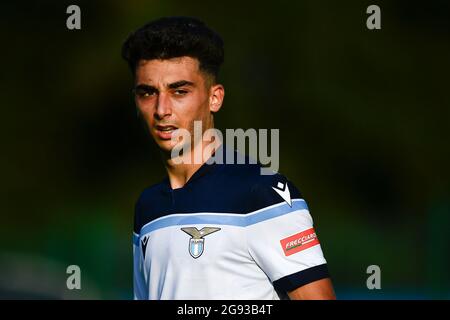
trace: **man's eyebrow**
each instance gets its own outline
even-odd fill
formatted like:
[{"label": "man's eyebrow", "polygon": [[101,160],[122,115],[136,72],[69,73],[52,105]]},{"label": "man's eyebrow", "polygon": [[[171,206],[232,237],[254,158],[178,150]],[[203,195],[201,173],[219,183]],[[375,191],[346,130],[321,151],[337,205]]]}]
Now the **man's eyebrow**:
[{"label": "man's eyebrow", "polygon": [[175,82],[168,85],[168,88],[173,89],[175,89],[184,86],[195,86],[194,83],[186,80],[182,80]]},{"label": "man's eyebrow", "polygon": [[138,90],[151,91],[158,91],[155,87],[150,85],[144,84],[139,84],[134,87],[135,92],[136,91]]},{"label": "man's eyebrow", "polygon": [[[185,80],[181,80],[170,84],[168,86],[169,89],[175,89],[184,86],[194,86],[196,85],[192,82]],[[134,87],[134,91],[141,90],[145,91],[149,91],[158,92],[158,89],[155,87],[151,85],[145,84],[139,84]]]}]

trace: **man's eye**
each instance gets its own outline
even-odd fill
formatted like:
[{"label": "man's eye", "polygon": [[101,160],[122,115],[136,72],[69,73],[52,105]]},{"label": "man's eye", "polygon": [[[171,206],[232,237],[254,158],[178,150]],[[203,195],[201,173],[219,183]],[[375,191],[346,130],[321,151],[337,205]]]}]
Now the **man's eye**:
[{"label": "man's eye", "polygon": [[179,89],[175,90],[175,95],[186,95],[184,94],[188,93],[188,91]]},{"label": "man's eye", "polygon": [[142,92],[137,92],[137,94],[140,98],[144,98],[151,97],[153,94],[154,96],[154,93],[146,91],[140,91]]}]

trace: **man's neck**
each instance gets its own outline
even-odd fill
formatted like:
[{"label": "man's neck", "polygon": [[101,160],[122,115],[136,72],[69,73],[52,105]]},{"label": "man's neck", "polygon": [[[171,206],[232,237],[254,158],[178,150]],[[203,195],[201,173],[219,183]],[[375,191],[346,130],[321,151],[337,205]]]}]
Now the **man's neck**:
[{"label": "man's neck", "polygon": [[[173,159],[169,158],[165,159],[165,165],[168,175],[170,183],[172,189],[182,188],[195,173],[213,154],[220,146],[222,144],[220,142],[214,143],[201,141],[191,149],[189,153],[182,155],[183,163],[177,164],[174,163]],[[197,157],[194,155],[201,155],[201,157]]]}]

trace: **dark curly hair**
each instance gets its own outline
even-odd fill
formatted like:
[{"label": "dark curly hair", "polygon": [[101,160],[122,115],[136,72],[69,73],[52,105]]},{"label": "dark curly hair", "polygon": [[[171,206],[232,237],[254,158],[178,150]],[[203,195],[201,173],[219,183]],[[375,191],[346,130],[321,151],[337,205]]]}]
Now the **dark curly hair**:
[{"label": "dark curly hair", "polygon": [[200,70],[212,76],[215,82],[218,75],[219,69],[224,60],[224,55],[223,40],[217,33],[210,29],[201,21],[197,19],[189,17],[165,17],[148,23],[128,36],[122,48],[122,57],[127,61],[134,76],[138,62],[142,59],[148,60],[155,59],[168,59],[185,56],[196,58],[199,62],[199,66]]}]

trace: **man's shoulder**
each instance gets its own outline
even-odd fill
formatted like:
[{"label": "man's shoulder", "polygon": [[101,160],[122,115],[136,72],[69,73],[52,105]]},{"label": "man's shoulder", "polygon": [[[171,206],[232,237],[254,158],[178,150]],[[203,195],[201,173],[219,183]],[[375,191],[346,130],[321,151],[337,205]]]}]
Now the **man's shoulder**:
[{"label": "man's shoulder", "polygon": [[160,207],[163,201],[161,201],[163,193],[165,183],[165,179],[164,181],[157,183],[145,188],[140,194],[138,198],[135,203],[134,224],[134,232],[139,233],[142,226],[145,223],[150,219],[151,220],[152,218],[142,216],[143,211],[149,213],[147,214],[153,215],[161,209]]},{"label": "man's shoulder", "polygon": [[144,201],[151,201],[158,197],[160,195],[164,188],[165,183],[166,179],[162,181],[146,187],[143,189],[138,198],[137,202]]},{"label": "man's shoulder", "polygon": [[255,159],[243,154],[236,150],[231,150],[226,147],[223,157],[218,158],[222,161],[219,164],[220,169],[218,170],[219,174],[229,180],[236,180],[240,185],[247,184],[252,184],[250,185],[259,184],[270,183],[271,177],[279,174],[275,172],[270,172],[266,169]]},{"label": "man's shoulder", "polygon": [[284,175],[280,173],[275,173],[271,175],[260,175],[255,181],[255,183],[252,187],[250,207],[252,211],[268,207],[281,203],[286,203],[292,206],[292,200],[303,198],[297,187]]},{"label": "man's shoulder", "polygon": [[165,186],[167,185],[167,178],[162,181],[144,188],[139,195],[136,201],[135,206],[135,211],[137,212],[144,211],[148,211],[149,208],[154,207],[154,204],[158,204],[161,203],[161,198],[163,197],[164,191]]},{"label": "man's shoulder", "polygon": [[258,163],[254,164],[239,164],[225,165],[217,181],[225,181],[220,183],[228,188],[234,188],[233,193],[242,193],[245,205],[245,212],[251,212],[265,208],[285,201],[289,203],[293,199],[298,199],[303,197],[295,185],[284,175],[278,172],[271,172],[271,174],[267,171],[261,170],[262,166]]}]

